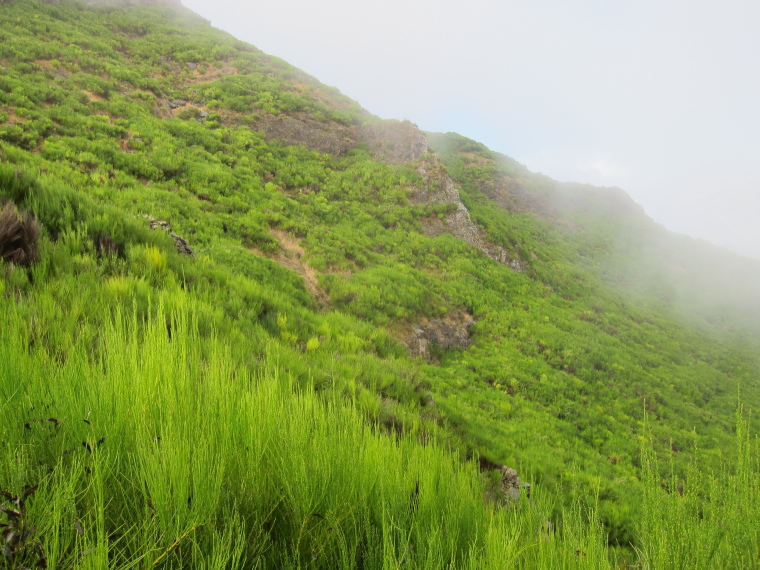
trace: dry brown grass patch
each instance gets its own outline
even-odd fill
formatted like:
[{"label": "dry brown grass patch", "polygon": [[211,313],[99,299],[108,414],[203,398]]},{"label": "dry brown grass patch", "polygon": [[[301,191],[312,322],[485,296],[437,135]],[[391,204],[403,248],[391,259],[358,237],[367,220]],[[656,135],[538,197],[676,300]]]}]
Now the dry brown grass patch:
[{"label": "dry brown grass patch", "polygon": [[[317,273],[301,258],[305,253],[303,248],[295,237],[283,231],[276,229],[270,229],[270,233],[280,244],[281,250],[272,256],[268,256],[282,266],[298,274],[303,280],[306,289],[312,297],[323,307],[330,305],[330,299],[326,292],[319,286]],[[261,251],[255,248],[249,248],[249,251],[258,255],[263,255]]]},{"label": "dry brown grass patch", "polygon": [[90,91],[84,90],[81,91],[88,97],[88,100],[92,102],[103,101],[104,99],[103,97],[94,93]]},{"label": "dry brown grass patch", "polygon": [[38,65],[45,70],[49,72],[54,71],[53,64],[52,66],[51,60],[39,59],[38,59],[33,62]]}]

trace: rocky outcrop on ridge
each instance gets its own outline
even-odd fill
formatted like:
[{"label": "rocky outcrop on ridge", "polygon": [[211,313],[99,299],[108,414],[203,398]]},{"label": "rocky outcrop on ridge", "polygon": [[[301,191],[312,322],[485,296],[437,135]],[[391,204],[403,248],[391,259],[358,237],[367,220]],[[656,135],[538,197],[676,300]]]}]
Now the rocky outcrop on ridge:
[{"label": "rocky outcrop on ridge", "polygon": [[278,139],[289,145],[302,145],[310,149],[339,156],[351,149],[362,145],[378,160],[394,165],[417,164],[417,169],[423,180],[423,185],[413,189],[411,199],[414,204],[451,204],[454,210],[443,220],[436,218],[426,221],[427,234],[432,236],[449,233],[486,253],[489,257],[517,271],[522,271],[524,267],[520,260],[508,253],[503,247],[489,242],[481,230],[472,220],[468,210],[462,202],[457,189],[437,156],[433,154],[428,143],[427,134],[411,121],[390,120],[349,126],[333,122],[319,121],[304,113],[296,114],[264,115],[256,122],[255,128],[262,130],[267,139]]},{"label": "rocky outcrop on ridge", "polygon": [[424,187],[414,189],[411,199],[418,204],[452,204],[455,208],[444,221],[436,217],[425,222],[426,231],[428,235],[433,236],[449,233],[479,249],[496,261],[507,266],[516,271],[524,270],[523,265],[518,258],[511,257],[503,247],[489,242],[484,236],[482,231],[472,220],[469,212],[462,202],[458,191],[437,156],[427,153],[418,170],[424,182]]},{"label": "rocky outcrop on ridge", "polygon": [[358,142],[355,128],[345,126],[335,123],[316,120],[306,113],[290,115],[286,114],[273,115],[264,113],[255,123],[255,128],[262,131],[267,140],[274,139],[280,140],[289,145],[301,145],[313,150],[338,156],[342,155],[348,150],[356,147]]},{"label": "rocky outcrop on ridge", "polygon": [[410,121],[387,120],[382,122],[362,125],[357,128],[357,137],[378,160],[391,164],[401,165],[421,160],[427,153],[431,152],[428,143],[426,134]]},{"label": "rocky outcrop on ridge", "polygon": [[520,260],[510,255],[503,247],[489,242],[481,230],[472,220],[469,212],[462,202],[458,191],[439,159],[433,152],[429,146],[426,133],[409,121],[390,120],[379,123],[364,125],[358,128],[358,138],[378,160],[391,164],[403,164],[418,163],[417,170],[423,180],[423,186],[413,188],[411,199],[414,204],[452,204],[452,211],[444,220],[434,218],[425,222],[426,232],[432,236],[449,233],[486,253],[491,258],[517,271],[525,269]]},{"label": "rocky outcrop on ridge", "polygon": [[278,139],[289,145],[301,145],[307,148],[340,157],[347,151],[362,145],[378,160],[391,164],[405,164],[419,160],[429,151],[426,136],[417,126],[408,121],[390,120],[359,125],[345,125],[335,122],[328,122],[315,119],[306,113],[298,113],[288,114],[282,113],[278,115],[264,114],[256,121],[254,127],[264,133],[266,139]]}]

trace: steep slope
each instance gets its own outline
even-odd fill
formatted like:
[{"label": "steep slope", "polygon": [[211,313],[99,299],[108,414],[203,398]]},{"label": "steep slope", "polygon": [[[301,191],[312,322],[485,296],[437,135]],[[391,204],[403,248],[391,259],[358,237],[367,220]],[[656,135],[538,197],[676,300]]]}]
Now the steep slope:
[{"label": "steep slope", "polygon": [[430,145],[441,157],[458,184],[465,188],[470,200],[488,200],[513,214],[529,213],[551,222],[572,245],[573,264],[585,266],[619,291],[632,294],[638,303],[654,303],[657,310],[675,311],[697,325],[707,323],[736,332],[745,330],[760,331],[760,297],[754,284],[760,280],[760,261],[743,257],[703,241],[675,234],[656,224],[620,189],[556,182],[545,176],[534,174],[512,159],[489,150],[481,144],[456,134],[429,133]]},{"label": "steep slope", "polygon": [[[108,474],[98,482],[117,506],[86,531],[99,556],[140,557],[179,567],[229,540],[220,521],[235,519],[253,540],[239,552],[265,566],[357,566],[446,564],[501,567],[510,556],[531,567],[524,548],[494,547],[510,528],[526,528],[520,539],[541,546],[541,527],[562,508],[534,500],[518,511],[483,508],[484,497],[507,501],[501,465],[513,467],[537,489],[561,489],[567,505],[577,496],[599,496],[598,511],[614,544],[636,544],[642,483],[640,451],[651,429],[657,451],[672,450],[675,477],[686,477],[690,448],[707,468],[732,460],[738,387],[747,406],[757,406],[758,338],[689,327],[674,310],[645,291],[636,297],[613,290],[604,265],[635,246],[619,228],[653,226],[621,192],[557,184],[458,136],[427,136],[409,122],[381,121],[344,96],[304,73],[216,30],[186,10],[13,2],[0,9],[0,198],[36,215],[43,227],[37,265],[0,265],[2,306],[8,324],[4,348],[2,489],[43,483],[53,493],[46,469],[63,467],[72,489],[89,488],[82,468],[103,436]],[[50,532],[75,543],[83,506],[67,495],[68,519]],[[606,560],[594,525],[576,535],[594,560]],[[200,504],[184,491],[205,480],[219,482]],[[550,547],[575,559],[579,549],[556,534]],[[179,255],[176,241],[162,227],[185,239],[195,256]],[[104,538],[126,529],[132,533],[118,549]],[[282,416],[283,431],[260,418],[269,409]],[[175,547],[199,526],[206,525],[194,546]],[[353,448],[375,449],[357,469]],[[106,385],[121,382],[134,407]],[[204,432],[225,442],[216,456]],[[171,403],[173,368],[178,371],[176,405]],[[15,468],[13,458],[26,440],[26,456]],[[343,503],[342,482],[357,490]],[[189,459],[211,471],[188,472]],[[153,231],[145,215],[166,222]],[[204,399],[214,403],[207,425]],[[228,426],[239,421],[244,439]],[[239,453],[240,463],[219,459]],[[109,428],[116,411],[125,418]]]}]

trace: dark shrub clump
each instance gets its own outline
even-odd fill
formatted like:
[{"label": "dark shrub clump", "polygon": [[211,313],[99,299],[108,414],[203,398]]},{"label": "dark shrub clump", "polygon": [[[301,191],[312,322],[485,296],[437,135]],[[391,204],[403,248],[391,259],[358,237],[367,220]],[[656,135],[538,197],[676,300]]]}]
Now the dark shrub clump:
[{"label": "dark shrub clump", "polygon": [[120,257],[124,257],[124,247],[110,236],[106,234],[97,234],[92,240],[99,257],[105,257],[110,255],[114,255]]},{"label": "dark shrub clump", "polygon": [[37,242],[42,230],[36,219],[27,212],[20,213],[13,202],[7,202],[0,211],[0,259],[19,265],[27,266],[36,261],[38,255]]}]

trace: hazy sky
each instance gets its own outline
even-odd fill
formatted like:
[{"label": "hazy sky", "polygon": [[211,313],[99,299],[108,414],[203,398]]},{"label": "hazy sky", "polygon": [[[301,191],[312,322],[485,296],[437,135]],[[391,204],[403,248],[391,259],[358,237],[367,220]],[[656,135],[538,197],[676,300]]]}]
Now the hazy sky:
[{"label": "hazy sky", "polygon": [[239,0],[182,0],[184,5],[210,20],[212,24],[298,67],[353,98],[370,111],[384,118],[408,118],[427,131],[454,131],[478,141],[556,179],[622,187],[658,222],[676,231],[699,237],[760,259],[760,4],[755,0],[629,0],[520,0],[512,1],[386,0],[382,2],[346,0],[254,2]]}]

